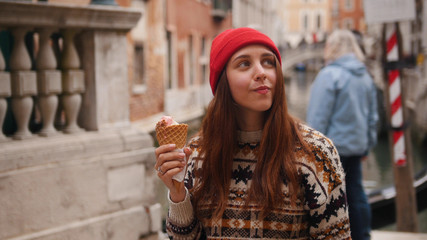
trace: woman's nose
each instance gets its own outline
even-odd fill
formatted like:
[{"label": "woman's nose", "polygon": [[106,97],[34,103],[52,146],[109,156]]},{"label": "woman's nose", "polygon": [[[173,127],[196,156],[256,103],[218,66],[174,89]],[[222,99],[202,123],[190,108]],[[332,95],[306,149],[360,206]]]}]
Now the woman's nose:
[{"label": "woman's nose", "polygon": [[262,65],[261,64],[257,64],[255,67],[255,80],[259,81],[261,80],[265,80],[266,78],[265,70],[264,69]]}]

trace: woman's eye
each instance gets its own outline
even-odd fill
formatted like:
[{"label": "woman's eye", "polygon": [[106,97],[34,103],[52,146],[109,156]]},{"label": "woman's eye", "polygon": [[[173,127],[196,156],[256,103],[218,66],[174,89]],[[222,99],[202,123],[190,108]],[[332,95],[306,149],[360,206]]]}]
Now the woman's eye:
[{"label": "woman's eye", "polygon": [[275,63],[273,59],[264,59],[263,62],[264,65],[273,66],[275,65]]},{"label": "woman's eye", "polygon": [[239,63],[238,66],[239,67],[246,67],[250,65],[251,64],[247,61],[243,61]]}]

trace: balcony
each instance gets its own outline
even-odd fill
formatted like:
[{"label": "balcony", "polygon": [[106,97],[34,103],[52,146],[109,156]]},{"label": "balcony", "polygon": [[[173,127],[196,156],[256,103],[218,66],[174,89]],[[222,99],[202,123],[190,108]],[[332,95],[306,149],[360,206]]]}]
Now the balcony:
[{"label": "balcony", "polygon": [[231,1],[227,0],[213,0],[212,3],[212,7],[211,14],[215,22],[220,22],[225,19],[226,16],[228,11],[231,9]]},{"label": "balcony", "polygon": [[114,235],[114,239],[136,239],[154,234],[161,228],[161,210],[155,199],[154,187],[155,183],[153,144],[151,136],[133,127],[129,120],[129,92],[127,67],[127,33],[137,22],[141,16],[141,11],[115,6],[81,6],[44,3],[18,2],[0,0],[0,127],[0,196],[0,239],[103,239]]}]

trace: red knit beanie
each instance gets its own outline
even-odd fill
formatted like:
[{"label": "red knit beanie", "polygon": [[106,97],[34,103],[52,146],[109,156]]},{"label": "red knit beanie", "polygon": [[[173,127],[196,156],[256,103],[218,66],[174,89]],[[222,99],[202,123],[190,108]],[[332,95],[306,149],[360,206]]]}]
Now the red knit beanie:
[{"label": "red knit beanie", "polygon": [[220,75],[223,70],[229,59],[235,52],[244,47],[253,44],[260,44],[270,48],[277,57],[281,65],[281,57],[279,51],[272,40],[264,34],[254,29],[245,27],[244,28],[230,29],[226,30],[218,35],[212,42],[210,57],[210,83],[213,95],[215,93],[217,85]]}]

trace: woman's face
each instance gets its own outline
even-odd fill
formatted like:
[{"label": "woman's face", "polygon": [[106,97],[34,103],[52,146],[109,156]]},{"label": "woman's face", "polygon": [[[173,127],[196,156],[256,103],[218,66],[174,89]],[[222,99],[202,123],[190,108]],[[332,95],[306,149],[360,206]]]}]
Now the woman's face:
[{"label": "woman's face", "polygon": [[277,76],[275,64],[275,56],[273,52],[263,45],[249,45],[239,50],[232,55],[226,66],[226,72],[228,81],[233,99],[243,110],[248,111],[263,112],[267,110],[271,107],[273,99]]}]

